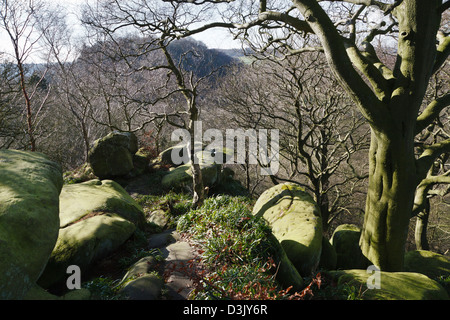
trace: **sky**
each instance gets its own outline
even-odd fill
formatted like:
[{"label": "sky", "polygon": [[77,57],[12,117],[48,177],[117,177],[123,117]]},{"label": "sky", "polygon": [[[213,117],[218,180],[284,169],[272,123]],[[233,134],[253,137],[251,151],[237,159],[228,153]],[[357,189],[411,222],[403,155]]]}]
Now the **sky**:
[{"label": "sky", "polygon": [[[241,45],[240,41],[233,40],[231,35],[225,29],[219,28],[214,28],[193,36],[194,39],[203,42],[208,48],[223,49],[240,48]],[[47,0],[50,2],[59,6],[61,6],[70,13],[68,18],[69,22],[76,34],[76,30],[81,28],[80,23],[77,17],[74,13],[77,12],[77,7],[81,4],[85,3],[85,0]],[[11,45],[10,40],[5,31],[0,28],[0,52],[5,52],[9,54],[10,59],[13,51]],[[27,62],[32,63],[32,62],[37,63],[41,62],[41,57],[34,55],[29,57]]]},{"label": "sky", "polygon": [[[218,48],[223,49],[236,48],[240,48],[240,42],[232,39],[232,36],[228,34],[227,30],[219,28],[215,28],[201,33],[193,36],[193,38],[204,43],[210,48]],[[84,3],[86,0],[50,0],[48,1],[59,6],[63,6],[68,12],[72,12],[69,16],[70,22],[75,30],[80,28],[78,19],[73,13],[77,11],[77,6]],[[0,30],[0,51],[5,52],[5,51],[9,52],[10,41],[4,30]]]}]

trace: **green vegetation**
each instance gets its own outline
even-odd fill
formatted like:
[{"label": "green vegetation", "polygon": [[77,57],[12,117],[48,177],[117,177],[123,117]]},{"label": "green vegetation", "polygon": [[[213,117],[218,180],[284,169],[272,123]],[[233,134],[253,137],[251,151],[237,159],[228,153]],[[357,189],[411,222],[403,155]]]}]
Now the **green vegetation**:
[{"label": "green vegetation", "polygon": [[246,298],[257,298],[263,295],[267,298],[274,298],[280,289],[271,273],[267,272],[273,265],[271,247],[268,236],[271,231],[262,219],[254,218],[251,213],[251,200],[244,197],[219,196],[206,199],[202,207],[197,210],[192,210],[180,218],[178,225],[178,231],[188,232],[192,240],[198,247],[200,253],[199,258],[203,268],[197,279],[197,285],[194,295],[195,299],[226,299],[242,295]]},{"label": "green vegetation", "polygon": [[157,210],[163,210],[165,214],[168,219],[168,228],[175,228],[179,217],[189,211],[191,207],[192,198],[189,194],[183,193],[176,193],[171,191],[163,195],[138,195],[136,198],[137,203],[142,206],[145,214],[147,215]]},{"label": "green vegetation", "polygon": [[118,281],[108,277],[102,276],[91,280],[83,284],[83,288],[88,289],[91,293],[91,299],[102,300],[119,300],[120,296],[117,293],[116,284],[117,286]]},{"label": "green vegetation", "polygon": [[446,290],[450,297],[450,275],[442,275],[438,277],[435,280]]},{"label": "green vegetation", "polygon": [[263,218],[252,216],[253,201],[247,197],[222,195],[215,197],[207,198],[202,207],[197,210],[192,210],[181,217],[178,222],[178,230],[189,234],[192,242],[196,244],[199,254],[197,263],[201,268],[196,275],[192,275],[196,285],[192,299],[272,299],[276,300],[295,299],[337,299],[354,298],[356,294],[346,293],[346,288],[337,286],[332,282],[331,278],[327,280],[318,273],[315,277],[304,278],[305,282],[310,284],[300,292],[292,292],[290,288],[282,288],[275,278],[278,266],[279,259],[269,239],[272,231]]},{"label": "green vegetation", "polygon": [[[137,200],[146,213],[156,210],[164,210],[171,218],[171,222],[196,251],[197,256],[188,266],[180,265],[174,271],[183,273],[193,280],[194,288],[189,299],[200,300],[226,300],[231,299],[254,300],[366,300],[367,286],[354,282],[341,282],[331,273],[325,270],[319,270],[313,275],[303,278],[305,286],[299,293],[289,288],[283,288],[276,279],[280,260],[270,240],[271,229],[263,218],[251,215],[255,200],[242,196],[221,195],[208,197],[199,209],[191,209],[190,195],[170,192],[164,195],[138,195]],[[122,270],[121,277],[138,259],[151,255],[160,262],[164,260],[159,249],[147,249],[147,240],[152,231],[139,231],[123,246],[126,252],[117,262]],[[108,276],[101,276],[85,283],[84,287],[91,290],[94,298],[108,300],[121,299],[120,290],[124,286],[119,284],[121,279]],[[450,285],[450,277],[442,276],[436,279],[448,292]]]}]

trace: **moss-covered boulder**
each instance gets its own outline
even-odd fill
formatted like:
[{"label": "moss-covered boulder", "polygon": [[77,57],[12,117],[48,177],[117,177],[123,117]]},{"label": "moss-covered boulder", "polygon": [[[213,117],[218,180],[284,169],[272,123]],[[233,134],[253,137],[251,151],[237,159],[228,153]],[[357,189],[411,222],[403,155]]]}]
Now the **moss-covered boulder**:
[{"label": "moss-covered boulder", "polygon": [[134,168],[133,157],[138,150],[138,141],[136,136],[132,133],[115,131],[102,138],[95,141],[88,155],[88,161],[95,175],[101,179],[106,179],[125,176],[131,172]]},{"label": "moss-covered boulder", "polygon": [[354,288],[354,298],[366,300],[448,300],[449,296],[442,286],[435,281],[422,274],[406,272],[391,272],[373,271],[369,272],[366,270],[355,269],[351,270],[332,271],[328,272],[334,279],[337,283],[338,287],[343,288]]},{"label": "moss-covered boulder", "polygon": [[433,279],[434,279],[440,276],[450,276],[450,259],[442,255],[430,251],[422,250],[418,250],[414,251],[410,251],[405,254],[404,267],[404,271],[421,273]]},{"label": "moss-covered boulder", "polygon": [[[175,168],[165,175],[161,181],[163,188],[168,189],[182,189],[186,186],[192,186],[192,179],[191,162],[181,165]],[[207,186],[211,187],[219,180],[219,176],[221,172],[221,164],[215,163],[213,158],[207,153],[199,152],[197,156],[199,163],[202,175],[202,180],[205,187]]]},{"label": "moss-covered boulder", "polygon": [[[158,156],[157,161],[163,165],[174,166],[178,166],[182,164],[185,164],[189,162],[189,155],[186,144],[178,144],[168,148],[161,152]],[[194,145],[200,150],[202,150],[205,144],[198,142]],[[177,162],[179,161],[174,161],[174,159],[180,160],[181,158],[182,163]]]},{"label": "moss-covered boulder", "polygon": [[164,286],[164,281],[160,277],[155,274],[145,274],[129,281],[120,289],[119,294],[129,300],[159,300]]},{"label": "moss-covered boulder", "polygon": [[45,271],[39,280],[39,284],[45,288],[55,285],[60,285],[67,276],[66,271],[69,265],[78,265],[85,274],[93,263],[117,250],[134,232],[139,227],[145,225],[145,217],[142,209],[119,184],[111,180],[91,180],[83,183],[66,185],[62,188],[60,199],[60,230],[57,243],[52,253]]},{"label": "moss-covered boulder", "polygon": [[22,299],[27,292],[34,286],[36,281],[42,273],[58,237],[59,225],[59,194],[63,183],[61,167],[56,163],[51,161],[43,154],[32,152],[9,150],[0,150],[0,299]]},{"label": "moss-covered boulder", "polygon": [[95,262],[105,257],[110,254],[126,241],[136,231],[136,226],[131,222],[115,214],[103,214],[88,218],[65,228],[60,229],[58,240],[48,262],[45,270],[37,283],[44,288],[48,288],[57,285],[64,285],[67,277],[67,268],[71,265],[76,265],[80,268],[82,276],[89,272],[89,267]]},{"label": "moss-covered boulder", "polygon": [[344,224],[337,227],[334,232],[330,241],[335,250],[337,256],[336,267],[338,269],[361,269],[366,268],[369,264],[369,262],[363,255],[359,245],[359,241],[361,234],[360,228],[355,225],[349,224]]},{"label": "moss-covered boulder", "polygon": [[83,218],[90,214],[97,212],[115,213],[139,226],[146,222],[141,206],[128,194],[124,188],[114,181],[110,180],[101,180],[95,179],[83,183],[64,185],[61,192],[60,199],[60,227],[63,228]]},{"label": "moss-covered boulder", "polygon": [[302,277],[296,268],[292,263],[286,254],[283,248],[275,237],[276,236],[271,235],[269,239],[271,243],[273,252],[275,253],[278,265],[278,268],[276,274],[276,280],[280,283],[282,287],[287,288],[292,286],[294,292],[301,291],[304,287],[304,283]]},{"label": "moss-covered boulder", "polygon": [[268,223],[271,227],[274,235],[280,243],[289,259],[297,269],[302,276],[310,276],[311,272],[317,267],[320,259],[322,248],[322,222],[319,208],[311,196],[296,184],[285,183],[273,187],[267,190],[262,194],[254,205],[253,212],[254,216],[262,216]]},{"label": "moss-covered boulder", "polygon": [[127,299],[136,300],[155,300],[159,298],[161,294],[161,291],[164,285],[164,281],[156,274],[159,264],[158,260],[153,256],[148,256],[141,259],[130,267],[128,271],[117,286],[119,288],[119,294]]},{"label": "moss-covered boulder", "polygon": [[38,301],[47,300],[90,300],[91,296],[91,292],[87,289],[84,288],[72,290],[61,296],[54,295],[48,292],[48,291],[37,285],[36,285],[30,289],[24,298],[24,300],[40,300]]},{"label": "moss-covered boulder", "polygon": [[152,156],[151,152],[145,148],[140,148],[133,156],[133,169],[130,175],[134,177],[139,176],[145,173],[149,170],[149,167],[150,159]]}]

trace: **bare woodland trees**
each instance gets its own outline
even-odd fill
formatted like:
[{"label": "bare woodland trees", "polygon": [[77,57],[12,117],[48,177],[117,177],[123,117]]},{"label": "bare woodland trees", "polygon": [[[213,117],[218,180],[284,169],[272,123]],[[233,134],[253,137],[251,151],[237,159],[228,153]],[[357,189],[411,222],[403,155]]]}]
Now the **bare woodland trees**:
[{"label": "bare woodland trees", "polygon": [[280,154],[282,170],[270,178],[276,183],[290,181],[302,185],[313,195],[321,210],[325,231],[333,218],[350,207],[350,203],[356,203],[359,180],[364,178],[366,174],[361,161],[356,166],[352,156],[359,151],[368,149],[368,129],[363,127],[364,121],[351,107],[350,102],[330,74],[327,67],[320,54],[315,53],[307,56],[290,56],[283,59],[269,58],[255,61],[251,67],[240,67],[223,81],[222,88],[218,104],[230,113],[226,116],[238,126],[244,128],[276,128],[280,130]]},{"label": "bare woodland trees", "polygon": [[0,10],[0,28],[6,32],[10,42],[10,51],[16,67],[18,71],[19,83],[22,93],[28,138],[28,148],[32,151],[36,151],[36,127],[47,100],[49,91],[48,89],[46,94],[39,96],[39,90],[45,75],[45,70],[32,82],[27,81],[27,63],[31,63],[30,58],[32,54],[39,54],[43,55],[44,61],[48,61],[48,57],[40,45],[43,33],[49,30],[51,22],[41,18],[47,9],[46,4],[42,1],[22,1],[2,0]]},{"label": "bare woodland trees", "polygon": [[[227,106],[234,107],[235,118],[243,123],[283,128],[285,135],[283,143],[284,175],[272,178],[294,180],[310,188],[325,213],[337,210],[339,186],[347,180],[336,175],[352,168],[352,155],[364,145],[354,139],[361,134],[360,119],[370,127],[369,169],[364,223],[360,246],[365,256],[382,270],[397,271],[402,269],[406,238],[411,217],[417,216],[417,246],[427,248],[424,233],[429,212],[429,199],[447,194],[450,181],[449,158],[450,144],[448,114],[450,99],[448,84],[448,56],[450,52],[449,22],[441,23],[450,6],[450,1],[436,0],[370,0],[284,0],[280,1],[208,0],[149,1],[143,0],[104,0],[94,2],[85,9],[84,22],[90,28],[89,40],[97,42],[76,59],[78,66],[61,63],[58,76],[63,84],[58,91],[83,133],[84,145],[87,150],[92,135],[88,127],[93,124],[113,130],[139,131],[154,121],[161,120],[192,131],[194,122],[199,119],[199,79],[191,72],[187,72],[182,63],[193,51],[185,53],[179,61],[174,60],[169,49],[173,40],[197,34],[211,28],[226,28],[253,48],[258,48],[274,70],[260,67],[244,81],[233,79],[235,87],[229,94],[241,90],[241,95],[228,94]],[[0,122],[13,126],[0,128],[3,145],[10,146],[18,113],[12,106],[20,96],[28,146],[32,150],[36,150],[36,130],[49,98],[49,91],[44,82],[45,71],[32,81],[26,73],[25,65],[46,30],[51,31],[46,20],[38,19],[40,1],[4,1],[0,10],[1,27],[8,35],[16,68],[16,74],[4,64],[2,71],[9,84],[18,83],[20,90],[8,85],[1,88]],[[329,77],[320,67],[308,68],[307,59],[297,55],[322,52],[333,77]],[[194,203],[201,203],[202,191],[199,167],[193,165],[195,194]],[[391,62],[376,49],[380,42],[391,49],[395,58]],[[344,99],[334,81],[338,82],[352,102]],[[345,113],[353,120],[342,121]],[[329,92],[318,90],[323,85]]]},{"label": "bare woodland trees", "polygon": [[[449,170],[450,160],[450,153],[446,152],[435,158],[426,174],[426,178],[421,181],[417,188],[414,200],[413,214],[416,218],[415,239],[415,244],[418,249],[429,250],[430,246],[428,242],[427,232],[431,207],[431,202],[435,203],[435,209],[440,201],[444,212],[449,211],[445,206],[445,197],[450,194],[450,184],[446,183],[446,177],[450,174]],[[440,116],[435,119],[426,129],[421,131],[416,137],[416,150],[423,154],[427,145],[439,143],[450,137],[450,116],[448,108],[441,110]],[[450,66],[447,62],[431,78],[429,87],[425,95],[424,104],[427,105],[435,102],[450,91]]]},{"label": "bare woodland trees", "polygon": [[3,62],[1,67],[0,92],[0,148],[9,148],[10,146],[14,146],[15,141],[19,140],[20,141],[22,137],[22,125],[20,120],[22,112],[15,106],[20,103],[21,94],[20,89],[17,85],[18,73],[16,72],[15,65],[9,62]]},{"label": "bare woodland trees", "polygon": [[[303,34],[309,34],[318,40],[333,73],[371,127],[371,145],[369,153],[369,185],[366,202],[365,219],[360,245],[365,256],[382,270],[393,271],[402,270],[407,230],[413,207],[416,188],[426,177],[431,165],[441,155],[449,151],[450,143],[449,138],[422,146],[424,151],[417,155],[415,147],[415,136],[434,122],[442,110],[448,106],[450,97],[448,93],[432,101],[421,111],[423,100],[430,78],[445,62],[450,50],[450,38],[445,31],[439,32],[441,16],[450,3],[441,1],[400,0],[387,2],[375,1],[329,1],[299,0],[276,2],[261,0],[256,4],[246,6],[236,0],[235,13],[228,16],[228,21],[208,24],[198,29],[186,30],[186,34],[194,34],[210,27],[226,27],[240,31],[241,35],[251,40],[251,27],[264,36],[268,44],[290,44],[290,39]],[[396,63],[393,68],[388,68],[377,55],[372,44],[375,38],[386,34],[395,36],[397,51]],[[368,14],[388,17],[380,23],[368,25]],[[448,173],[435,178],[441,182],[448,182]],[[207,2],[216,3],[222,1],[185,1],[197,5]],[[300,48],[290,47],[292,51],[314,50],[314,48]]]},{"label": "bare woodland trees", "polygon": [[[160,3],[156,4],[145,1],[129,1],[124,3],[119,1],[99,1],[96,8],[87,6],[84,15],[84,23],[105,34],[112,43],[118,44],[122,29],[137,31],[141,40],[134,49],[128,52],[121,45],[117,45],[113,51],[117,59],[121,59],[133,73],[141,72],[160,75],[159,71],[165,71],[166,80],[161,79],[160,84],[155,86],[156,93],[152,100],[144,97],[141,101],[151,108],[148,112],[152,121],[156,119],[163,118],[170,124],[176,127],[187,129],[190,134],[190,160],[193,179],[193,207],[200,206],[204,198],[204,191],[200,166],[196,159],[194,137],[194,123],[199,120],[198,87],[202,79],[196,79],[193,72],[185,72],[182,66],[186,56],[195,55],[195,51],[184,53],[179,61],[175,61],[170,53],[169,46],[176,37],[176,31],[183,23],[187,26],[195,22],[197,16],[179,4]],[[162,54],[162,60],[158,60],[148,64],[143,58],[150,53]],[[169,102],[174,104],[171,106],[166,104]]]}]

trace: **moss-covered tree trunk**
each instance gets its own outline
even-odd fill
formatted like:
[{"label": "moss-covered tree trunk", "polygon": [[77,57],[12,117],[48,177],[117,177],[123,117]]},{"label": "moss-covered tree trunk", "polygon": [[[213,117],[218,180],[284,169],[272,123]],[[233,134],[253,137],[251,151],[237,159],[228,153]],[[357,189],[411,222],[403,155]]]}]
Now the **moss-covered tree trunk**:
[{"label": "moss-covered tree trunk", "polygon": [[397,271],[402,269],[406,238],[413,204],[415,185],[415,170],[412,143],[412,139],[401,139],[401,133],[393,132],[389,135],[373,132],[370,153],[369,185],[366,203],[365,219],[360,242],[361,249],[365,255],[372,263],[386,271]]},{"label": "moss-covered tree trunk", "polygon": [[370,153],[369,184],[366,206],[365,220],[360,242],[363,253],[371,262],[386,271],[398,271],[402,269],[408,227],[413,208],[415,191],[420,179],[419,167],[414,154],[414,142],[416,131],[416,121],[433,68],[436,54],[436,34],[439,27],[440,17],[437,11],[439,1],[404,0],[396,9],[395,14],[398,20],[399,34],[397,59],[390,87],[391,96],[383,97],[387,108],[384,113],[384,122],[376,122],[377,129],[373,129]]},{"label": "moss-covered tree trunk", "polygon": [[[439,28],[441,0],[403,0],[393,5],[377,3],[382,10],[391,11],[398,22],[398,46],[396,63],[392,71],[380,62],[370,42],[374,39],[369,35],[364,41],[365,49],[361,52],[354,40],[342,37],[329,17],[315,0],[293,0],[294,5],[298,8],[307,22],[311,31],[298,23],[298,27],[307,32],[313,32],[320,40],[329,65],[339,81],[354,101],[372,129],[372,135],[369,159],[370,163],[369,184],[366,205],[365,220],[360,241],[362,252],[369,260],[383,270],[390,271],[398,271],[402,269],[404,252],[408,227],[413,207],[415,190],[421,179],[420,169],[414,155],[414,143],[418,115],[430,78],[436,67],[436,35]],[[364,81],[356,71],[355,65],[368,81]]]},{"label": "moss-covered tree trunk", "polygon": [[[348,0],[334,1],[336,6],[346,3],[347,7],[341,11],[350,14],[340,21],[332,21],[338,13],[324,1],[310,0],[291,0],[296,10],[278,11],[271,6],[270,11],[266,0],[260,0],[258,13],[253,20],[239,23],[211,23],[186,34],[191,35],[212,27],[221,27],[246,29],[256,27],[266,31],[286,26],[303,34],[313,33],[320,42],[328,64],[336,78],[353,101],[372,129],[369,184],[364,225],[360,241],[363,254],[382,270],[397,271],[402,270],[406,235],[413,208],[415,190],[421,182],[435,159],[443,153],[450,152],[450,138],[426,145],[421,155],[416,158],[414,154],[414,137],[436,120],[442,110],[450,105],[450,93],[431,101],[421,113],[421,107],[430,78],[445,62],[450,53],[450,36],[444,32],[438,33],[442,14],[450,8],[450,2],[442,0],[416,0],[362,1]],[[371,43],[380,35],[397,34],[397,56],[395,65],[392,69],[381,61]],[[364,20],[363,16],[371,6],[379,8],[379,13],[392,16],[391,22],[384,22],[372,30],[370,25],[360,27]],[[450,183],[448,176],[434,177],[432,183]],[[272,44],[283,43],[286,39],[269,37]],[[313,47],[300,48],[299,53],[318,49]],[[333,14],[326,14],[328,9],[333,10]],[[350,4],[355,6],[349,12]],[[345,28],[340,27],[345,20]],[[363,34],[364,38],[357,38]]]}]

